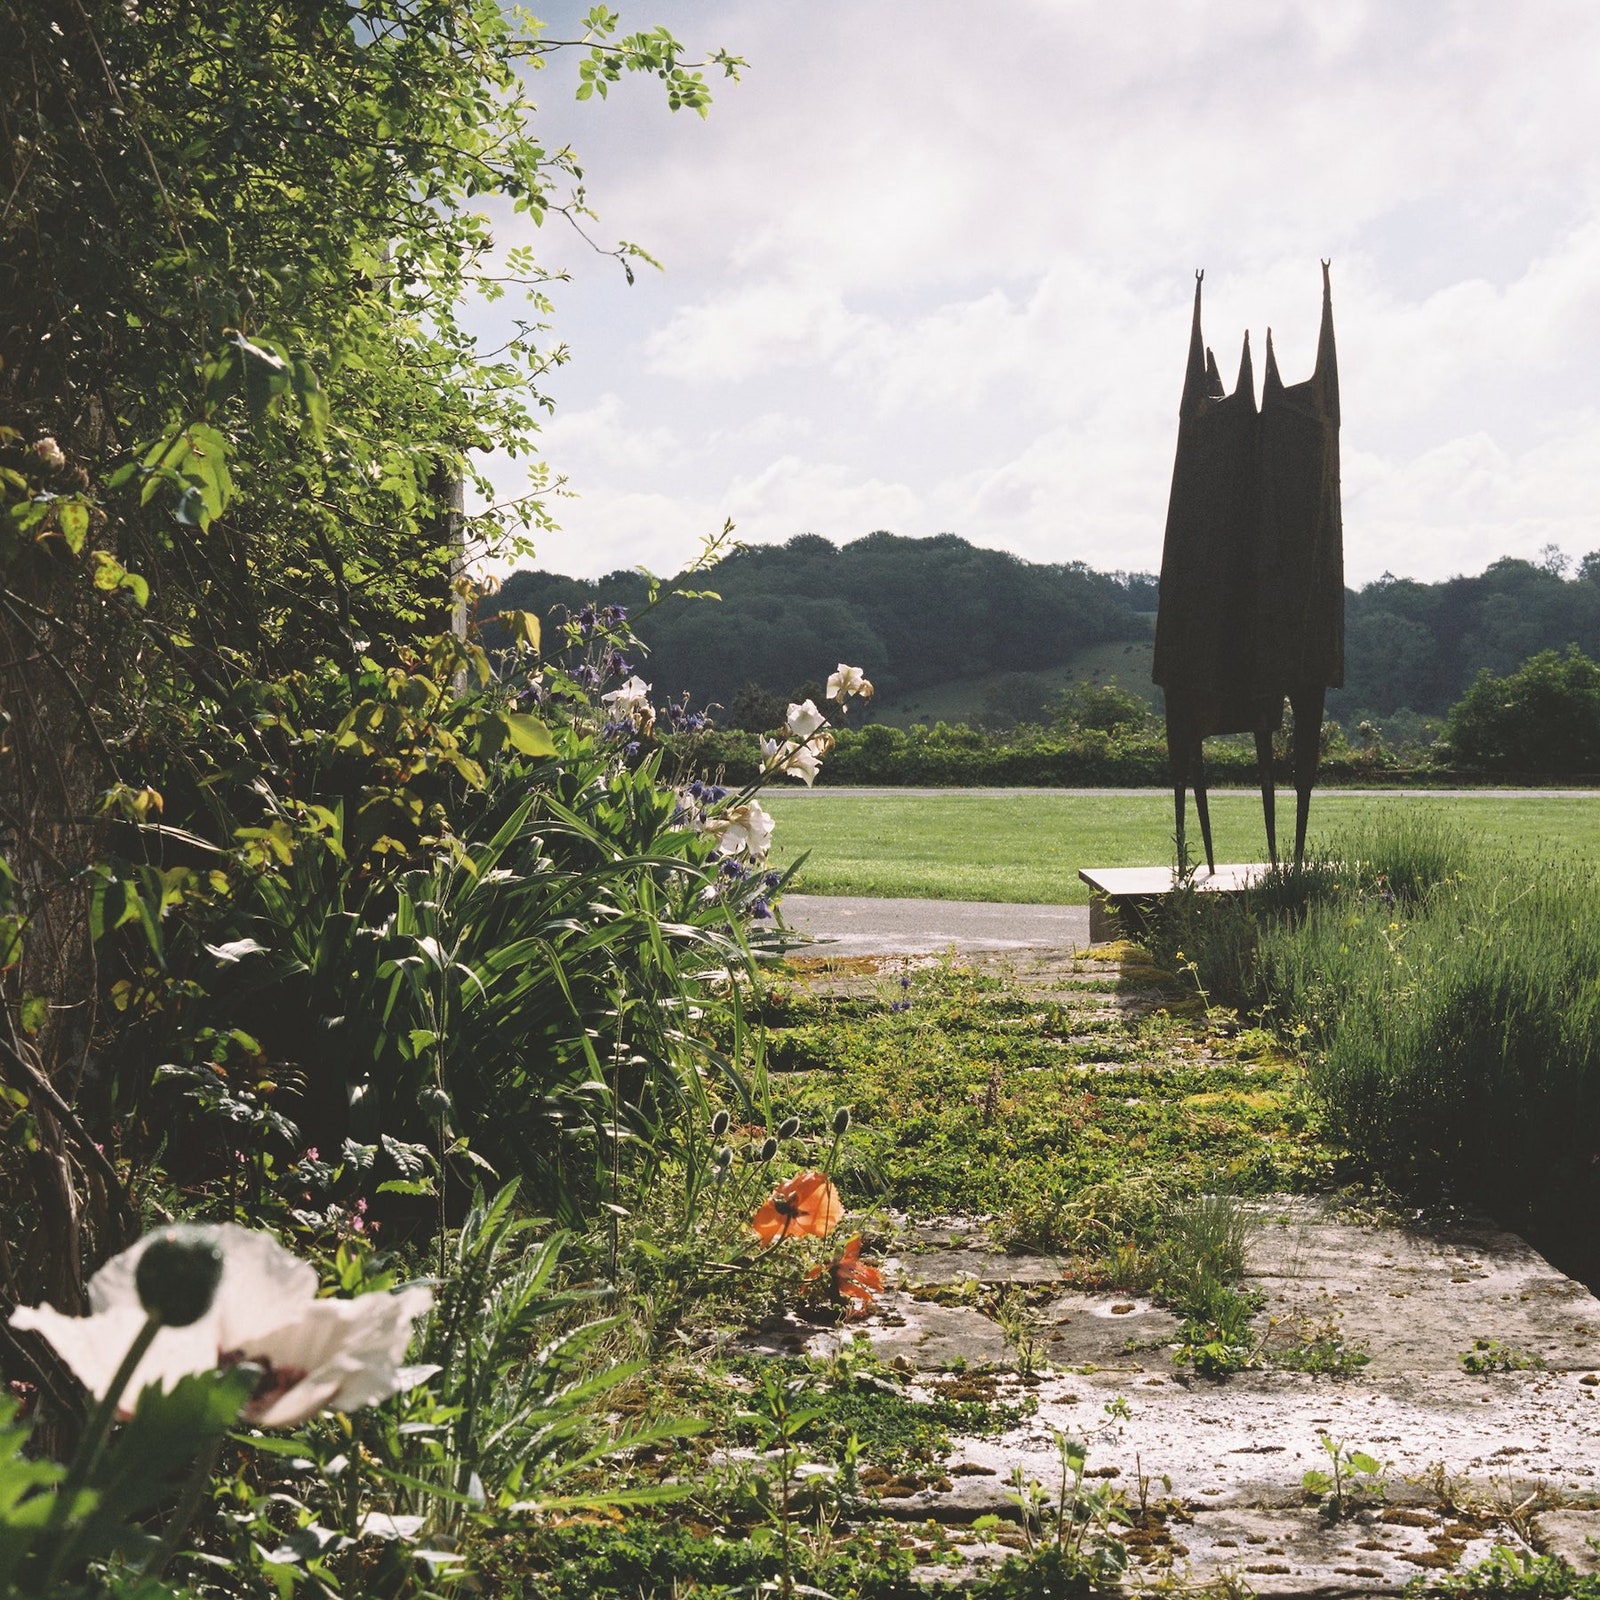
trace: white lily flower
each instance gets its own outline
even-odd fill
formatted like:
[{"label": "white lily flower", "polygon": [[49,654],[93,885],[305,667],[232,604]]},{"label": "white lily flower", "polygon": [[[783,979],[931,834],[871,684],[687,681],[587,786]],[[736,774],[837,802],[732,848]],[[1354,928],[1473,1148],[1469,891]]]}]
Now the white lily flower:
[{"label": "white lily flower", "polygon": [[719,853],[728,856],[747,854],[752,860],[759,861],[766,855],[774,828],[774,819],[755,801],[749,801],[707,821],[707,830],[717,835]]},{"label": "white lily flower", "polygon": [[858,696],[869,701],[874,693],[872,684],[866,679],[862,668],[850,666],[841,662],[835,672],[829,677],[825,692],[827,698],[841,704],[849,697]]},{"label": "white lily flower", "polygon": [[[222,1276],[209,1311],[188,1326],[160,1328],[119,1401],[119,1414],[129,1417],[142,1389],[153,1383],[169,1389],[187,1375],[248,1361],[265,1368],[264,1383],[242,1413],[242,1421],[264,1427],[292,1427],[325,1409],[352,1410],[390,1397],[415,1377],[401,1367],[414,1320],[432,1307],[432,1291],[419,1287],[344,1300],[318,1299],[316,1270],[280,1246],[272,1235],[224,1223],[211,1230],[223,1257]],[[87,1285],[92,1313],[86,1317],[66,1316],[48,1306],[15,1309],[11,1326],[40,1332],[95,1397],[102,1397],[146,1318],[134,1280],[139,1258],[156,1233],[106,1263]]]},{"label": "white lily flower", "polygon": [[789,732],[797,740],[806,740],[824,726],[826,719],[809,697],[805,702],[788,704],[786,723]]}]

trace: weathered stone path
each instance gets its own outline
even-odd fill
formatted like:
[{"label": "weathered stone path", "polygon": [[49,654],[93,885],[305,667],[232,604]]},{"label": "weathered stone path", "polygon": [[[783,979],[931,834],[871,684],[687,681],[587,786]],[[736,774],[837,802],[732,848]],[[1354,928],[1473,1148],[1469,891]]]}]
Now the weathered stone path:
[{"label": "weathered stone path", "polygon": [[[963,1439],[927,1480],[881,1484],[881,1511],[925,1530],[935,1545],[954,1545],[974,1572],[1023,1543],[1014,1475],[1052,1492],[1059,1479],[1058,1432],[1088,1443],[1090,1478],[1116,1482],[1140,1516],[1126,1538],[1134,1558],[1128,1587],[1245,1584],[1256,1596],[1398,1594],[1411,1579],[1476,1564],[1497,1545],[1562,1555],[1581,1572],[1596,1570],[1590,1536],[1600,1539],[1600,1301],[1513,1235],[1481,1218],[1432,1223],[1357,1214],[1329,1199],[1283,1196],[1250,1203],[1247,1281],[1262,1293],[1263,1367],[1214,1382],[1174,1365],[1177,1319],[1146,1301],[1073,1289],[1056,1260],[992,1249],[980,1218],[904,1222],[885,1268],[890,1287],[871,1319],[820,1332],[796,1322],[768,1330],[765,1348],[823,1356],[864,1337],[923,1399],[957,1385],[995,1399],[1036,1401],[1034,1412],[1000,1439]],[[1305,1472],[1329,1466],[1322,1435],[1383,1461],[1386,1490],[1341,1519],[1324,1516],[1302,1486]],[[1138,995],[1113,994],[1082,960],[1059,946],[1006,957],[1026,986],[1065,998],[1076,992],[1087,1013],[1139,1006]],[[1340,1373],[1272,1367],[1274,1343],[1318,1334],[1369,1359]],[[813,981],[851,987],[855,963],[816,967]],[[1016,1291],[1026,1300],[1026,1357],[1019,1347]]]}]

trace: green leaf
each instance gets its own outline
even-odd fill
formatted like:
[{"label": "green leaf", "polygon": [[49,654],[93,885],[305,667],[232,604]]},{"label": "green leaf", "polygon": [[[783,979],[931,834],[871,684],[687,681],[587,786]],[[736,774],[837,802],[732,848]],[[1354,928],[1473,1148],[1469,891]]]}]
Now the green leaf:
[{"label": "green leaf", "polygon": [[526,713],[501,712],[500,716],[512,744],[520,753],[532,757],[547,757],[556,755],[556,747],[548,727],[540,720]]},{"label": "green leaf", "polygon": [[79,553],[84,545],[90,526],[90,514],[87,505],[80,500],[64,500],[57,505],[57,519],[64,539],[74,554]]},{"label": "green leaf", "polygon": [[523,610],[511,610],[500,613],[500,618],[510,630],[514,642],[520,646],[525,645],[533,651],[538,652],[541,646],[541,622],[536,614]]}]

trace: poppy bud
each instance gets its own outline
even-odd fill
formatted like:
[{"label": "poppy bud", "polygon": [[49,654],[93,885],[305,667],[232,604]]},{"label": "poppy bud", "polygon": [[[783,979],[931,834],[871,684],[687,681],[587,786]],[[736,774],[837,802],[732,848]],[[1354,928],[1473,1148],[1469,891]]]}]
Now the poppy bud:
[{"label": "poppy bud", "polygon": [[852,1121],[852,1113],[850,1107],[840,1107],[835,1112],[832,1124],[832,1130],[835,1137],[841,1137],[848,1131]]},{"label": "poppy bud", "polygon": [[771,1161],[778,1152],[778,1139],[769,1136],[761,1145],[756,1161],[763,1164]]},{"label": "poppy bud", "polygon": [[210,1309],[222,1274],[223,1260],[221,1249],[208,1231],[198,1227],[172,1227],[162,1230],[141,1253],[135,1272],[135,1284],[143,1309],[165,1326],[182,1327],[195,1323]]},{"label": "poppy bud", "polygon": [[447,1116],[451,1110],[451,1099],[447,1091],[440,1087],[435,1086],[422,1092],[419,1098],[421,1107],[430,1115],[436,1117]]},{"label": "poppy bud", "polygon": [[716,1112],[710,1122],[710,1134],[713,1139],[719,1139],[726,1135],[731,1123],[731,1115],[725,1108]]},{"label": "poppy bud", "polygon": [[732,1162],[733,1152],[731,1147],[724,1145],[716,1153],[715,1162],[719,1175],[725,1174]]},{"label": "poppy bud", "polygon": [[777,1137],[780,1141],[792,1139],[797,1136],[800,1130],[801,1122],[799,1116],[791,1116],[783,1121],[777,1130]]}]

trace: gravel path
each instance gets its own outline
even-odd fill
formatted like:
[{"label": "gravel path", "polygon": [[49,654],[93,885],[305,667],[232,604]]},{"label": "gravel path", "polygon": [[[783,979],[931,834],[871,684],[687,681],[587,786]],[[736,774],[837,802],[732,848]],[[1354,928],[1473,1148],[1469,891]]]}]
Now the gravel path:
[{"label": "gravel path", "polygon": [[787,926],[818,943],[811,947],[812,954],[842,956],[903,954],[924,955],[951,948],[963,953],[1035,949],[1070,950],[1089,946],[1089,908],[1085,906],[1055,906],[902,898],[898,899],[786,894],[781,909]]}]

